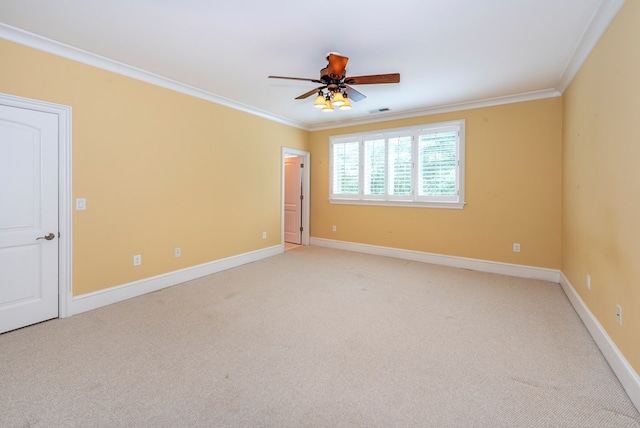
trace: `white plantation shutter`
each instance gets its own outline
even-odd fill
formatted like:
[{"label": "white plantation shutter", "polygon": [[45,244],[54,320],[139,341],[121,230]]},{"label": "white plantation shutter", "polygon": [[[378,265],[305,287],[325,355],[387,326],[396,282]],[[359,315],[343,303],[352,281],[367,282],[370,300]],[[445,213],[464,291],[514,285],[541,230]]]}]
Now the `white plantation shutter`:
[{"label": "white plantation shutter", "polygon": [[347,135],[330,138],[330,202],[352,204],[385,205],[449,208],[464,208],[464,120],[443,123],[375,132],[375,134]]},{"label": "white plantation shutter", "polygon": [[393,196],[410,196],[412,193],[412,136],[407,136],[388,138],[388,179],[389,185],[387,191],[388,195]]},{"label": "white plantation shutter", "polygon": [[341,143],[334,144],[332,148],[333,155],[332,162],[333,171],[332,178],[332,195],[336,196],[343,195],[358,195],[360,190],[359,181],[359,141],[350,141]]},{"label": "white plantation shutter", "polygon": [[418,195],[441,200],[457,200],[458,189],[457,185],[458,165],[457,148],[458,144],[458,134],[457,129],[447,129],[425,134],[419,134],[418,151]]},{"label": "white plantation shutter", "polygon": [[383,137],[382,139],[373,139],[364,141],[364,160],[363,164],[364,170],[364,195],[368,198],[377,198],[382,199],[385,193],[386,183],[385,175],[386,169],[386,142]]}]

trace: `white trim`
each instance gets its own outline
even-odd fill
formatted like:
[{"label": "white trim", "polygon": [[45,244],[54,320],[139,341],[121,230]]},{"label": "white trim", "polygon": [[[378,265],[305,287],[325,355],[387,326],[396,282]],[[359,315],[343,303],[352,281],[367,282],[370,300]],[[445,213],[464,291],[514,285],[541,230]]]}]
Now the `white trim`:
[{"label": "white trim", "polygon": [[71,206],[72,184],[72,128],[71,124],[72,116],[72,107],[37,100],[0,93],[0,103],[10,106],[55,114],[58,116],[58,220],[58,231],[60,235],[58,242],[59,253],[58,280],[58,293],[59,297],[58,308],[58,317],[63,318],[71,315],[70,308],[72,293],[72,215]]},{"label": "white trim", "polygon": [[326,124],[311,125],[306,128],[310,131],[316,131],[347,127],[348,126],[370,124],[374,123],[378,124],[388,121],[440,114],[494,106],[538,100],[557,97],[562,95],[560,91],[554,88],[513,95],[485,99],[421,109],[401,112],[394,114],[374,115],[370,118],[366,118],[343,121]]},{"label": "white trim", "polygon": [[74,297],[72,301],[72,313],[77,314],[95,309],[175,285],[242,265],[280,254],[284,251],[281,245],[274,246],[237,255],[179,270],[151,277],[91,293]]},{"label": "white trim", "polygon": [[426,202],[414,201],[392,200],[355,199],[338,198],[328,199],[330,204],[358,205],[375,206],[388,206],[401,207],[424,208],[449,209],[463,209],[467,202]]},{"label": "white trim", "polygon": [[592,313],[565,275],[561,271],[560,284],[571,303],[600,350],[635,406],[640,412],[640,377],[634,370],[603,327]]},{"label": "white trim", "polygon": [[148,83],[218,104],[289,126],[307,130],[304,124],[249,106],[215,94],[162,76],[151,72],[116,61],[75,47],[40,36],[5,24],[0,23],[0,38],[4,39],[75,61]]},{"label": "white trim", "polygon": [[594,14],[585,32],[582,36],[563,72],[559,80],[559,90],[563,92],[567,89],[573,79],[577,74],[588,57],[602,36],[624,4],[626,0],[605,0]]},{"label": "white trim", "polygon": [[309,231],[310,217],[310,159],[310,152],[284,147],[282,147],[282,159],[281,174],[282,178],[281,199],[281,244],[284,249],[284,209],[285,187],[285,169],[284,162],[287,154],[296,155],[302,157],[304,166],[302,169],[303,192],[302,213],[302,220],[301,225],[303,228],[301,239],[301,245],[309,245],[310,237]]},{"label": "white trim", "polygon": [[431,253],[357,243],[312,237],[311,245],[383,256],[466,269],[512,276],[516,277],[536,279],[558,283],[560,276],[559,270],[506,263]]}]

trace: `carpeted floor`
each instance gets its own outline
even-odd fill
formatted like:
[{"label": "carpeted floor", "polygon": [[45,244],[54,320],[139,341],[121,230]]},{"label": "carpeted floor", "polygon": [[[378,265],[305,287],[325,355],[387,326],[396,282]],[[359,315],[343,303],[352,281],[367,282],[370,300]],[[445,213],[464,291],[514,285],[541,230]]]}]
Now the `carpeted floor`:
[{"label": "carpeted floor", "polygon": [[476,272],[316,247],[299,247],[270,258],[76,316],[55,320],[0,335],[0,427],[486,427],[640,427],[640,416],[557,284]]}]

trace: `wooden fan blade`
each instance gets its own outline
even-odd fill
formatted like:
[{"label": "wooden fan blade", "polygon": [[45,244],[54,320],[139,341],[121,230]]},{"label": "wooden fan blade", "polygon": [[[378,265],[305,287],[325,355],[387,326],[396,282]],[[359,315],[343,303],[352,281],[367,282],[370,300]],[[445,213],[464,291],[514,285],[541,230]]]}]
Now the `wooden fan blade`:
[{"label": "wooden fan blade", "polygon": [[324,87],[325,86],[320,86],[320,87],[313,89],[295,98],[296,99],[305,99],[312,95],[317,93],[320,89]]},{"label": "wooden fan blade", "polygon": [[355,89],[349,86],[345,86],[344,93],[347,94],[348,98],[353,101],[357,102],[362,100],[366,98],[366,96]]},{"label": "wooden fan blade", "polygon": [[293,80],[304,81],[308,81],[316,83],[325,83],[320,80],[316,79],[304,78],[291,77],[279,76],[268,76],[268,78],[281,79]]},{"label": "wooden fan blade", "polygon": [[328,66],[328,73],[332,78],[336,80],[340,80],[344,75],[347,63],[350,58],[331,53],[328,58],[329,63]]},{"label": "wooden fan blade", "polygon": [[354,85],[357,84],[375,84],[400,83],[400,73],[393,73],[391,74],[370,75],[362,76],[355,76],[349,77],[345,79],[345,83]]}]

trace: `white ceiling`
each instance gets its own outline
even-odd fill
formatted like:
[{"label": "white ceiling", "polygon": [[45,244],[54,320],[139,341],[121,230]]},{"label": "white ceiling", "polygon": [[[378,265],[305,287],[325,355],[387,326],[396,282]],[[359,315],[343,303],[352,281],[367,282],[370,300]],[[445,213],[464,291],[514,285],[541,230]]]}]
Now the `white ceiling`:
[{"label": "white ceiling", "polygon": [[[332,3],[298,0],[242,0],[238,1],[184,0],[0,0],[0,37],[20,41],[34,38],[19,29],[59,43],[49,45],[59,48],[62,43],[188,86],[187,92],[205,93],[205,97],[306,129],[319,129],[345,124],[404,117],[462,107],[552,96],[562,92],[601,34],[625,0],[348,0]],[[267,79],[268,74],[319,79],[319,70],[326,65],[326,52],[336,51],[350,58],[347,68],[347,76],[398,72],[402,75],[400,84],[355,86],[368,97],[349,110],[324,113],[312,107],[314,96],[298,101],[295,97],[316,87],[316,83]],[[74,51],[63,46],[57,53]],[[388,107],[389,113],[376,112]],[[31,45],[45,46],[40,41]]]}]

